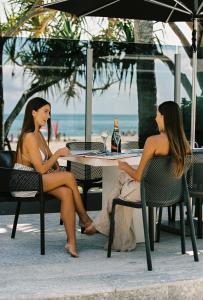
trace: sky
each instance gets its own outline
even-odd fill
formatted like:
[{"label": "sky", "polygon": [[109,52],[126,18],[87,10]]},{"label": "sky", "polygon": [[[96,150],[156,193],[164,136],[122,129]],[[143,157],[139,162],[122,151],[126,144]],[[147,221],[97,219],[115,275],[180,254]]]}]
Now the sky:
[{"label": "sky", "polygon": [[[101,95],[97,95],[93,97],[93,113],[100,113],[107,114],[113,111],[117,114],[121,113],[126,114],[132,114],[137,113],[137,104],[134,100],[137,96],[136,85],[136,81],[130,92],[123,89],[119,90],[119,84],[115,83],[109,92],[105,92]],[[9,113],[15,105],[17,101],[20,97],[23,89],[26,89],[28,79],[25,74],[23,78],[22,70],[17,67],[14,71],[15,76],[12,76],[13,67],[9,66],[3,69],[4,87],[5,112]],[[80,100],[76,99],[70,101],[68,106],[64,104],[63,96],[59,95],[49,95],[47,99],[52,103],[52,113],[85,113],[85,93],[80,91]],[[173,97],[173,82],[171,82],[171,91],[166,94],[165,79],[165,75],[167,75],[168,71],[164,65],[156,62],[157,75],[158,99],[171,100],[170,98]],[[178,39],[167,24],[163,25],[162,23],[156,23],[154,29],[161,42],[164,44],[175,45],[177,46],[176,52],[178,52],[178,46],[181,45]],[[87,31],[96,33],[100,27],[97,23],[99,18],[87,17],[88,27]],[[191,38],[191,33],[189,29],[185,24],[180,22],[178,25],[186,34],[189,41]],[[2,5],[6,5],[6,9],[10,9],[6,0],[0,0],[0,17],[3,21],[5,17],[3,13]],[[84,34],[83,39],[87,38],[87,34]],[[181,66],[185,66],[184,61]],[[169,97],[169,99],[165,98]]]}]

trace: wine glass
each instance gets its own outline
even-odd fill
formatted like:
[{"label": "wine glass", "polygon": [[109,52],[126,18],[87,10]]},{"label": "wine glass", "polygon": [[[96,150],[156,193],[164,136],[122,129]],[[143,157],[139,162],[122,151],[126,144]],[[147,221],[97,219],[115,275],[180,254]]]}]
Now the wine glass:
[{"label": "wine glass", "polygon": [[121,138],[121,134],[120,136],[119,132],[115,132],[114,137],[115,142],[117,146],[117,157],[118,155],[119,145]]},{"label": "wine glass", "polygon": [[107,130],[106,129],[101,132],[101,137],[104,145],[103,152],[105,152],[106,154],[107,150],[106,142],[109,134]]}]

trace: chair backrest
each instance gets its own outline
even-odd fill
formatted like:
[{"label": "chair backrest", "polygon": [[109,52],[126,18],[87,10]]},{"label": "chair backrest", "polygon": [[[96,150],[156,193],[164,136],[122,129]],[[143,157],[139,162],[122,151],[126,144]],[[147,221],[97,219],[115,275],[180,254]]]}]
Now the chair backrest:
[{"label": "chair backrest", "polygon": [[176,177],[174,174],[174,162],[170,156],[160,157],[155,157],[150,160],[145,169],[142,177],[141,184],[141,197],[145,199],[147,206],[154,207],[163,207],[172,205],[179,202],[183,201],[183,197],[184,187],[186,186],[185,182],[184,175],[180,177]]},{"label": "chair backrest", "polygon": [[14,164],[15,162],[15,158],[16,152],[14,151],[3,151],[0,151],[0,193],[9,193],[12,191],[40,191],[40,175],[36,172],[17,170],[13,169]]},{"label": "chair backrest", "polygon": [[0,167],[11,168],[13,167],[15,161],[15,157],[16,153],[15,151],[6,151],[2,150],[1,152],[0,150]]},{"label": "chair backrest", "polygon": [[192,152],[192,161],[191,166],[188,173],[187,177],[188,187],[190,191],[196,192],[203,193],[203,148],[194,148]]},{"label": "chair backrest", "polygon": [[[100,180],[102,177],[102,168],[100,167],[95,167],[91,166],[83,165],[79,163],[71,162],[67,162],[67,168],[71,170],[78,180]],[[71,150],[103,150],[104,146],[102,142],[70,142],[65,145]]]}]

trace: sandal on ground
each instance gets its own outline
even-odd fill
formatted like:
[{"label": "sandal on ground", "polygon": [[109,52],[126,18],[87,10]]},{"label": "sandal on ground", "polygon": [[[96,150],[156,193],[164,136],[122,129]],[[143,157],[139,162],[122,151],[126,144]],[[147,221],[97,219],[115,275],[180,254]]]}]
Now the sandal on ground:
[{"label": "sandal on ground", "polygon": [[98,233],[98,231],[97,231],[95,226],[93,222],[89,225],[89,226],[85,228],[84,233],[88,235],[92,235]]},{"label": "sandal on ground", "polygon": [[90,225],[91,227],[91,225],[93,221],[90,219],[89,221],[84,224],[80,219],[79,224],[79,225],[81,228],[81,233],[85,233],[86,227],[87,229]]}]

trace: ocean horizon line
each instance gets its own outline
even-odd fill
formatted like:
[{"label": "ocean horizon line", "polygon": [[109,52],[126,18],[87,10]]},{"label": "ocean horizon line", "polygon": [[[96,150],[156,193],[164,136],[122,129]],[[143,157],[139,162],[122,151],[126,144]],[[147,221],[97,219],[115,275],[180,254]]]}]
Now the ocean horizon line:
[{"label": "ocean horizon line", "polygon": [[[116,114],[92,114],[92,134],[100,134],[104,129],[108,129],[109,131],[113,130],[114,123],[114,119],[118,119],[119,123],[119,127],[122,132],[129,133],[133,133],[138,131],[138,126],[139,120],[138,115],[132,114],[134,115]],[[52,120],[53,130],[58,131],[63,135],[69,136],[80,136],[84,135],[85,131],[85,114],[52,114]],[[10,129],[10,134],[13,134],[14,136],[18,136],[20,131],[21,131],[24,115],[20,113],[15,119]],[[6,115],[4,115],[4,120],[6,119]]]}]

